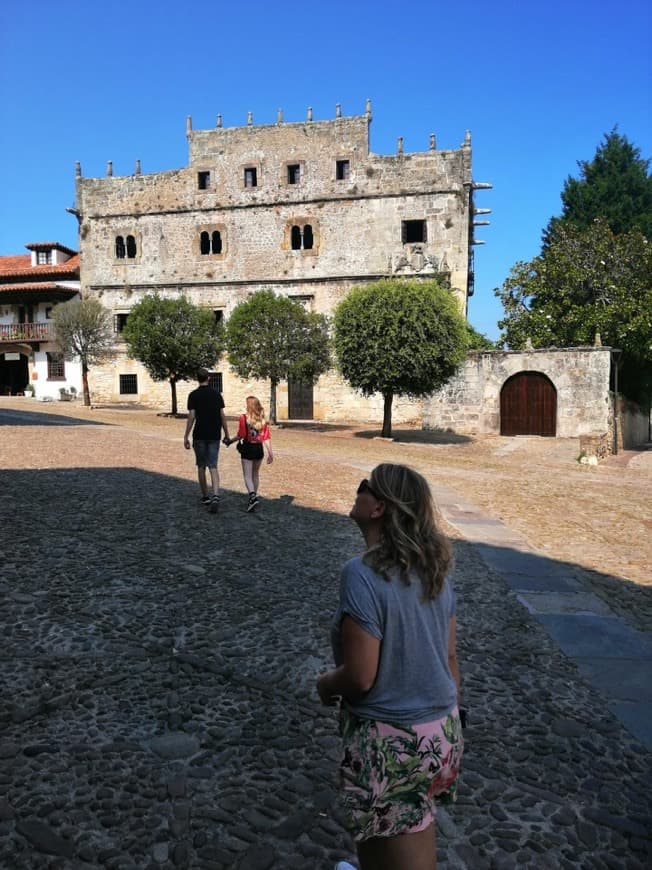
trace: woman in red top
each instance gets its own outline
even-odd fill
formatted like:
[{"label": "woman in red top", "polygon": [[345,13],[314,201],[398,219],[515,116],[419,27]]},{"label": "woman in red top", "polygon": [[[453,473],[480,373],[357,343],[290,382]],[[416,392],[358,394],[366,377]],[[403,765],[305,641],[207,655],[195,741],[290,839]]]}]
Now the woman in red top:
[{"label": "woman in red top", "polygon": [[263,444],[266,448],[268,465],[273,462],[273,454],[271,446],[271,434],[265,416],[263,407],[256,396],[248,396],[246,400],[246,413],[240,415],[237,436],[233,440],[239,440],[238,451],[240,452],[244,482],[249,494],[247,512],[253,511],[258,505],[259,472],[264,456]]}]

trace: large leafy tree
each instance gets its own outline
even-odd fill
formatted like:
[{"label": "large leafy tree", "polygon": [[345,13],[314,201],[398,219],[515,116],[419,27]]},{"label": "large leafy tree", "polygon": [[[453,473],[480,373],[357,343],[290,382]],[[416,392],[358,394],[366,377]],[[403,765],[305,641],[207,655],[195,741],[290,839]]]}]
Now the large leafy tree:
[{"label": "large leafy tree", "polygon": [[164,298],[155,293],[146,296],[131,309],[122,334],[132,358],[140,360],[155,381],[168,381],[171,389],[171,415],[177,415],[177,397],[176,386],[179,381],[193,379],[200,367],[211,367],[218,361],[223,349],[223,327],[216,319],[213,311],[193,305],[183,296],[176,298]]},{"label": "large leafy tree", "polygon": [[107,310],[98,300],[91,298],[83,298],[56,305],[53,314],[56,340],[67,360],[79,359],[82,369],[83,404],[90,407],[90,395],[88,377],[90,367],[104,361],[113,354],[113,336],[110,316]]},{"label": "large leafy tree", "polygon": [[337,306],[334,317],[335,349],[339,369],[348,383],[366,396],[381,392],[384,400],[382,435],[391,438],[393,397],[399,395],[418,397],[426,396],[441,387],[454,373],[465,357],[468,343],[466,322],[451,291],[438,281],[387,279],[356,288]]},{"label": "large leafy tree", "polygon": [[622,389],[632,398],[641,399],[649,395],[649,386],[652,373],[652,246],[638,229],[616,236],[604,219],[598,219],[585,231],[571,224],[557,227],[552,244],[540,255],[529,261],[515,264],[509,277],[496,292],[503,304],[505,316],[498,324],[503,331],[502,340],[507,347],[519,349],[530,339],[534,347],[593,345],[596,333],[600,334],[602,343],[623,350],[620,360]]},{"label": "large leafy tree", "polygon": [[284,296],[277,296],[270,290],[261,290],[237,306],[228,321],[226,329],[226,342],[231,367],[240,377],[270,380],[269,414],[271,422],[276,422],[276,390],[279,382],[290,379],[314,383],[330,366],[330,345],[327,320],[322,314],[306,311],[301,303]]},{"label": "large leafy tree", "polygon": [[544,249],[551,244],[558,229],[572,225],[578,229],[589,230],[595,218],[602,218],[616,235],[638,228],[648,239],[652,241],[652,177],[648,172],[650,161],[641,157],[640,150],[614,129],[604,137],[592,161],[579,161],[580,177],[574,178],[570,176],[566,179],[561,196],[563,207],[561,216],[552,218],[543,234]]}]

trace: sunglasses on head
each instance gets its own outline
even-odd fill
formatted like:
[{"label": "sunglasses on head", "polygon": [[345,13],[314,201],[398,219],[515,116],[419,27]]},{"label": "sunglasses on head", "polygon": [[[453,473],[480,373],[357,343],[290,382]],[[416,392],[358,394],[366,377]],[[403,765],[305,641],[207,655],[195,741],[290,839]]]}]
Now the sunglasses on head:
[{"label": "sunglasses on head", "polygon": [[360,483],[357,489],[357,494],[361,494],[365,492],[369,492],[373,497],[380,501],[381,501],[380,497],[374,490],[371,486],[368,479],[363,479]]}]

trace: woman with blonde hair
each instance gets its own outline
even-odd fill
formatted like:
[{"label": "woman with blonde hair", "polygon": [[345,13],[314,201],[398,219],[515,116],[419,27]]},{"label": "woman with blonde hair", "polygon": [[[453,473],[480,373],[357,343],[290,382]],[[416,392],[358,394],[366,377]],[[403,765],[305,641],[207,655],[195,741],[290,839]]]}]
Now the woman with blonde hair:
[{"label": "woman with blonde hair", "polygon": [[[324,705],[340,704],[340,726],[343,745],[341,776],[347,822],[356,843],[361,870],[436,870],[435,799],[454,800],[463,747],[459,709],[459,673],[456,654],[456,597],[447,574],[451,566],[451,548],[437,524],[436,511],[427,481],[408,466],[381,463],[359,486],[350,515],[362,532],[367,547],[364,554],[347,562],[341,572],[339,601],[331,636],[336,667],[318,677],[317,690]],[[341,861],[337,868],[355,870],[350,863]]]},{"label": "woman with blonde hair", "polygon": [[240,415],[237,435],[229,443],[238,440],[238,450],[240,454],[244,481],[249,496],[247,506],[248,513],[256,509],[259,503],[259,473],[264,455],[263,445],[265,445],[268,465],[273,462],[273,454],[271,444],[271,433],[265,417],[264,409],[258,398],[254,396],[247,396],[246,401],[246,412]]}]

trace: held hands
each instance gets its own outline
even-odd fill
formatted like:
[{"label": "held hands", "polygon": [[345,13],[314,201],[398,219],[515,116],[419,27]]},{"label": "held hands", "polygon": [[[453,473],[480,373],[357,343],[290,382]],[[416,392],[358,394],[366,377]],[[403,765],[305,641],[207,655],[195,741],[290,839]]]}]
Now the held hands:
[{"label": "held hands", "polygon": [[233,444],[233,440],[238,440],[236,439],[231,439],[227,436],[226,436],[222,439],[222,443],[227,447],[229,447],[232,442]]}]

